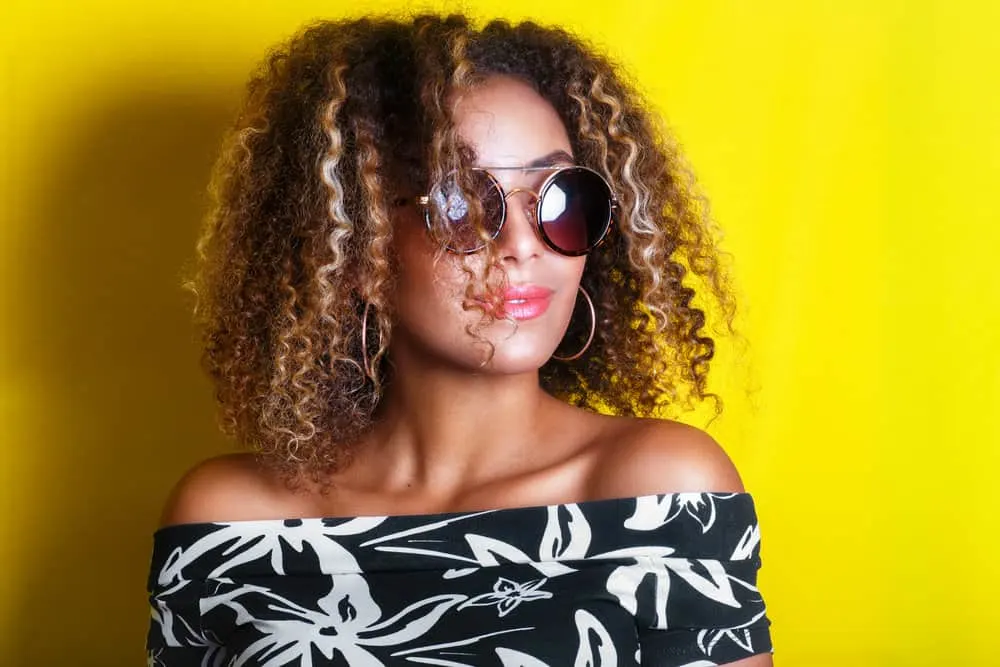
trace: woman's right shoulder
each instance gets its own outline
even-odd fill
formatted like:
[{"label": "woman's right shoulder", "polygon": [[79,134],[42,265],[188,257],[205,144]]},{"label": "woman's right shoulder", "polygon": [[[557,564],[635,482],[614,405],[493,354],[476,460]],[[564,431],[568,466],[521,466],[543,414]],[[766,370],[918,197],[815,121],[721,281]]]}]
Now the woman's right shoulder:
[{"label": "woman's right shoulder", "polygon": [[207,459],[192,467],[180,478],[171,491],[163,509],[160,520],[160,527],[179,524],[243,520],[257,518],[274,512],[276,504],[280,504],[280,493],[273,477],[252,453],[231,453]]}]

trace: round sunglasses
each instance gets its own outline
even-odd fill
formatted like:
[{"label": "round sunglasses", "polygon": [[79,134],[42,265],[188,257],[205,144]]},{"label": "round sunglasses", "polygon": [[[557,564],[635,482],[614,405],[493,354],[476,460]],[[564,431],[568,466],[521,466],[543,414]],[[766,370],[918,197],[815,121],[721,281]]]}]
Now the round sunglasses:
[{"label": "round sunglasses", "polygon": [[443,187],[435,187],[429,195],[418,197],[417,202],[423,209],[427,229],[433,233],[437,218],[449,231],[445,244],[448,250],[461,254],[474,254],[500,235],[507,216],[507,200],[517,192],[529,193],[535,200],[533,219],[541,239],[554,251],[567,256],[582,256],[601,244],[608,234],[617,209],[617,202],[610,185],[598,172],[583,166],[529,167],[500,168],[522,171],[553,171],[536,191],[520,187],[505,192],[499,182],[485,167],[470,169],[472,191],[477,194],[484,214],[483,223],[488,238],[484,239],[471,218],[469,205],[453,178],[447,179]]}]

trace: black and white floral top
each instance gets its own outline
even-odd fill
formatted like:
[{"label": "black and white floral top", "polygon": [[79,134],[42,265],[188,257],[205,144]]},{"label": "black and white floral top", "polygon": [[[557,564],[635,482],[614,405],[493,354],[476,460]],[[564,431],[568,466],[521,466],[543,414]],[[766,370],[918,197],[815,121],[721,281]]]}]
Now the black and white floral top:
[{"label": "black and white floral top", "polygon": [[772,651],[765,605],[756,586],[760,532],[749,494],[682,493],[459,513],[189,524],[161,528],[155,535],[149,586],[152,617],[147,643],[148,665],[168,667],[224,667],[435,665],[445,667],[528,667],[607,666],[709,667]]}]

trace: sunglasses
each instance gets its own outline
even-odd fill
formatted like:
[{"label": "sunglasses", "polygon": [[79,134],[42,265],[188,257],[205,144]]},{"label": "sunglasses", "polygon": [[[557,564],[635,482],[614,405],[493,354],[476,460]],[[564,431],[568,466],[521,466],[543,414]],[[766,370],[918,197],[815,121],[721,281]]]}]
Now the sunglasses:
[{"label": "sunglasses", "polygon": [[608,182],[597,171],[581,166],[498,168],[522,171],[553,171],[536,191],[520,187],[505,192],[497,179],[485,168],[470,169],[471,190],[478,196],[484,214],[483,223],[487,238],[482,235],[472,219],[469,203],[453,178],[447,179],[443,187],[435,187],[429,195],[418,197],[417,202],[423,209],[428,230],[434,232],[436,221],[450,231],[444,243],[449,251],[461,254],[475,253],[499,236],[507,217],[508,199],[516,193],[525,192],[534,197],[533,220],[543,242],[555,252],[568,256],[584,255],[598,246],[607,236],[617,209],[617,201]]}]

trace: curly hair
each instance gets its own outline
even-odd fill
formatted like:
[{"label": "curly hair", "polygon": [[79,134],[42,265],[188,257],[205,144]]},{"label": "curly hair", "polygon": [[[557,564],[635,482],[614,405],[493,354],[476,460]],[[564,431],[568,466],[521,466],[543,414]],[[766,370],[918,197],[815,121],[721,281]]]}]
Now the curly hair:
[{"label": "curly hair", "polygon": [[[568,130],[576,162],[602,173],[620,200],[616,224],[607,241],[588,256],[582,281],[597,309],[596,337],[584,356],[571,362],[550,361],[539,370],[542,388],[572,404],[615,414],[654,416],[716,396],[707,390],[707,375],[716,344],[707,331],[706,310],[716,309],[732,327],[734,304],[715,229],[676,146],[643,99],[611,62],[563,29],[495,20],[477,28],[466,17],[421,15],[410,20],[366,19],[311,24],[269,56],[249,81],[246,100],[217,162],[212,188],[214,202],[198,245],[198,265],[188,285],[197,295],[195,314],[203,334],[203,364],[214,381],[224,429],[290,477],[306,472],[315,480],[345,464],[355,442],[368,431],[390,372],[385,357],[392,334],[394,275],[392,208],[399,197],[423,191],[469,165],[470,155],[455,131],[451,100],[492,75],[508,75],[526,82],[554,107]],[[583,346],[590,322],[572,322],[563,343],[570,351]],[[481,288],[493,279],[486,268],[467,277]],[[369,359],[362,358],[362,336],[367,333]],[[369,332],[361,332],[367,310]]]}]

